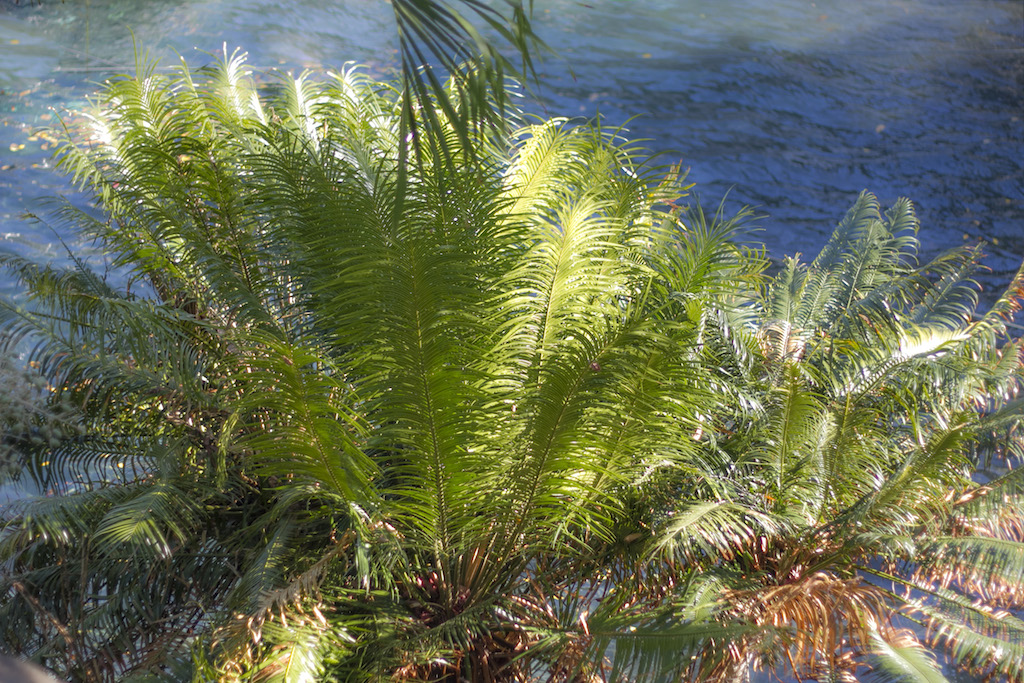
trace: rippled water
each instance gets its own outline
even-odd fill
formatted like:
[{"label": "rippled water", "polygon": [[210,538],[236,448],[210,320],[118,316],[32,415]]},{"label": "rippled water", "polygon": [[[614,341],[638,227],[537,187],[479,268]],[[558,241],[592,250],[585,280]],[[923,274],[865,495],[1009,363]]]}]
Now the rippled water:
[{"label": "rippled water", "polygon": [[[905,194],[917,202],[924,224],[923,239],[929,254],[954,244],[981,239],[991,242],[989,263],[1004,281],[1021,263],[1024,243],[1024,2],[763,2],[722,0],[712,3],[649,2],[639,3],[606,2],[557,21],[559,35],[574,36],[563,52],[577,69],[577,82],[554,77],[555,110],[601,111],[614,121],[641,113],[631,128],[659,148],[674,147],[691,167],[706,199],[715,200],[731,187],[734,201],[759,205],[767,214],[764,238],[774,253],[815,252],[856,193],[866,187],[888,201]],[[614,12],[627,5],[637,10],[624,18]]]},{"label": "rippled water", "polygon": [[[542,62],[538,109],[552,115],[604,116],[611,125],[629,121],[630,134],[689,167],[704,203],[714,206],[728,193],[730,206],[756,204],[764,215],[759,235],[775,256],[798,251],[813,255],[861,189],[870,189],[888,203],[905,194],[916,202],[922,219],[925,255],[965,242],[988,241],[989,289],[1006,282],[1024,258],[1024,7],[1020,0],[820,0],[719,0],[714,3],[683,0],[538,0],[535,14],[542,34],[560,55]],[[48,169],[48,141],[30,135],[36,127],[55,122],[51,111],[79,105],[100,79],[133,68],[134,43],[171,65],[177,52],[194,65],[204,64],[223,44],[248,50],[254,65],[292,69],[339,65],[348,59],[383,67],[391,63],[395,46],[389,5],[383,0],[339,0],[315,6],[268,0],[79,0],[75,2],[0,0],[0,235],[7,246],[24,249],[20,242],[52,243],[52,235],[17,218],[38,197],[68,191],[62,180]]]}]

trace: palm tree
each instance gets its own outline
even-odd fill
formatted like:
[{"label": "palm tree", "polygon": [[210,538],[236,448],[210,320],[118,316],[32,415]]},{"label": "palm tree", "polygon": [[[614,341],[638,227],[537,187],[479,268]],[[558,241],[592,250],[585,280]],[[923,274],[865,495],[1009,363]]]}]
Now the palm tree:
[{"label": "palm tree", "polygon": [[903,199],[883,215],[875,197],[864,192],[810,266],[788,258],[739,321],[724,312],[707,317],[709,362],[719,366],[723,400],[707,421],[699,470],[665,472],[674,489],[687,494],[661,523],[659,545],[665,558],[699,569],[701,582],[718,582],[717,620],[759,625],[763,629],[731,643],[732,659],[713,672],[726,681],[743,675],[752,665],[786,669],[798,679],[853,680],[860,667],[880,668],[897,680],[941,680],[936,660],[924,645],[948,651],[951,661],[980,676],[1003,680],[1024,680],[1024,623],[1014,611],[1024,607],[1024,501],[1020,468],[981,477],[995,449],[1004,463],[1021,458],[1021,341],[1006,339],[1006,325],[1024,294],[1024,268],[991,310],[977,315],[973,274],[980,268],[978,248],[956,248],[924,266],[915,264],[917,221],[910,203]]},{"label": "palm tree", "polygon": [[[754,276],[760,267],[728,243],[729,222],[688,232],[665,211],[682,193],[679,177],[655,178],[616,133],[556,120],[523,127],[512,139],[478,136],[474,163],[453,164],[426,154],[397,191],[403,144],[401,94],[354,71],[284,80],[271,102],[259,98],[238,55],[197,81],[186,69],[171,77],[143,67],[138,76],[114,80],[61,151],[61,164],[106,210],[102,219],[66,206],[58,216],[98,243],[117,275],[108,277],[77,256],[66,267],[42,266],[12,255],[3,261],[30,294],[29,306],[7,302],[4,327],[10,348],[25,348],[55,396],[80,410],[85,432],[28,451],[30,473],[60,496],[27,500],[7,513],[0,550],[5,567],[0,642],[78,681],[153,675],[303,680],[315,674],[357,680],[379,676],[514,681],[540,671],[568,680],[602,665],[587,622],[588,601],[609,597],[602,585],[632,572],[637,534],[628,496],[654,468],[685,462],[697,448],[690,436],[713,403],[707,369],[698,362],[699,311],[714,295]],[[449,151],[461,149],[457,131],[450,132]]]}]

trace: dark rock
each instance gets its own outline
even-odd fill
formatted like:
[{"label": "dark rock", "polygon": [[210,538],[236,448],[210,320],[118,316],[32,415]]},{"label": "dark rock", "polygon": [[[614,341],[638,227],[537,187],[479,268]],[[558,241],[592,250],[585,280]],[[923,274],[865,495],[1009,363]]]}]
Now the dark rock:
[{"label": "dark rock", "polygon": [[58,679],[44,669],[32,663],[0,655],[0,683],[59,683]]}]

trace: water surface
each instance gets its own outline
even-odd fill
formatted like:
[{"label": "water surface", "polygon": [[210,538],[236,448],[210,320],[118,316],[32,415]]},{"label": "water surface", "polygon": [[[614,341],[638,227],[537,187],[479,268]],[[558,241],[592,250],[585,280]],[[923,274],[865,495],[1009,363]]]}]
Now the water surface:
[{"label": "water surface", "polygon": [[[540,64],[541,83],[533,107],[547,114],[590,117],[600,113],[611,126],[628,122],[631,136],[648,139],[650,148],[690,168],[703,202],[714,207],[728,193],[730,206],[756,205],[765,216],[760,235],[775,257],[800,251],[813,256],[861,189],[871,189],[886,203],[907,195],[918,205],[926,257],[955,244],[985,241],[992,274],[985,283],[990,290],[1009,279],[1024,257],[1024,8],[1018,0],[819,0],[720,0],[714,3],[683,0],[538,0],[535,18],[544,37],[561,54]],[[383,0],[346,0],[300,5],[279,0],[89,0],[72,3],[0,0],[0,238],[9,246],[32,241],[55,250],[50,233],[19,221],[18,215],[38,197],[66,191],[66,184],[48,169],[49,143],[31,132],[55,121],[53,114],[78,105],[107,76],[132,69],[137,46],[171,65],[180,53],[192,66],[209,62],[223,45],[247,49],[255,66],[295,69],[338,66],[350,59],[382,68],[392,64],[396,46],[390,6]]]}]

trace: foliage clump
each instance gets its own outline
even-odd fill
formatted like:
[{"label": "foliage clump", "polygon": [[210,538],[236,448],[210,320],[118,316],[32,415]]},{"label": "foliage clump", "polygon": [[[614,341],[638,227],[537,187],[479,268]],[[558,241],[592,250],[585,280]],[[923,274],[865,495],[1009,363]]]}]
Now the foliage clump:
[{"label": "foliage clump", "polygon": [[51,401],[48,397],[50,388],[44,376],[24,366],[11,354],[0,354],[0,427],[2,434],[0,441],[0,485],[21,473],[20,453],[27,448],[56,447],[63,441],[81,432],[81,427],[77,422],[78,415],[69,401]]},{"label": "foliage clump", "polygon": [[[50,405],[74,405],[82,434],[24,448],[27,475],[64,495],[27,499],[3,513],[0,650],[23,653],[74,680],[737,680],[759,668],[822,680],[848,680],[869,666],[902,678],[939,675],[930,647],[947,648],[958,665],[990,676],[1022,679],[1024,626],[1011,611],[1024,606],[1024,479],[1012,459],[1020,456],[1021,342],[1007,339],[1005,321],[1018,308],[1024,272],[988,313],[975,313],[976,251],[961,248],[921,266],[915,259],[917,218],[906,200],[884,213],[872,195],[862,194],[813,263],[790,259],[770,278],[761,253],[737,246],[732,237],[743,220],[681,207],[686,189],[676,171],[645,166],[639,149],[599,125],[540,120],[506,137],[467,137],[440,126],[410,156],[400,93],[353,68],[318,79],[303,74],[261,93],[238,56],[199,75],[150,69],[108,83],[85,128],[71,130],[61,151],[61,166],[96,197],[103,218],[66,207],[59,217],[99,244],[124,278],[115,285],[77,260],[60,272],[12,255],[2,261],[31,295],[31,307],[4,302],[3,332],[10,348],[22,344],[48,384]],[[998,451],[1002,473],[981,484],[974,475],[991,461],[986,443]]]}]

